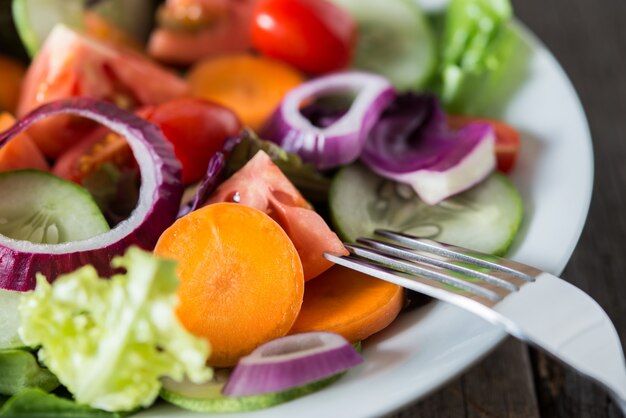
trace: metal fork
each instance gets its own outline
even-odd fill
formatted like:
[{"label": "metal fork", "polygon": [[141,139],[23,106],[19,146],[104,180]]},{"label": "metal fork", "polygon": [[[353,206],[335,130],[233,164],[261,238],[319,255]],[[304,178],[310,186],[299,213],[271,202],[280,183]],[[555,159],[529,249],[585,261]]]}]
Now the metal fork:
[{"label": "metal fork", "polygon": [[344,244],[351,254],[347,256],[325,255],[330,261],[346,267],[402,286],[437,299],[454,304],[504,328],[507,332],[521,340],[541,349],[580,373],[594,380],[607,390],[622,412],[626,416],[626,369],[623,352],[617,332],[604,310],[586,293],[556,276],[517,262],[438,242],[388,230],[375,230],[376,234],[383,237],[385,241],[363,238],[358,239],[356,244]]}]

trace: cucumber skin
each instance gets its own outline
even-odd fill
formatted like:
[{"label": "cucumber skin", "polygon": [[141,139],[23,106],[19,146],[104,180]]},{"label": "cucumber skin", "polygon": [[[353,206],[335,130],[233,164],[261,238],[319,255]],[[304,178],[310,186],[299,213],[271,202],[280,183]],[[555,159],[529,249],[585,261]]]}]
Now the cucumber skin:
[{"label": "cucumber skin", "polygon": [[306,385],[294,388],[281,392],[241,397],[229,397],[221,396],[214,398],[209,398],[203,399],[186,397],[162,388],[160,395],[166,401],[184,409],[196,412],[213,413],[240,412],[251,411],[268,408],[304,396],[322,389],[332,384],[341,378],[346,373],[344,372],[332,376]]},{"label": "cucumber skin", "polygon": [[[509,231],[509,239],[500,246],[489,253],[496,256],[504,256],[508,251],[515,240],[519,231],[524,218],[523,202],[513,182],[505,175],[498,171],[495,171],[490,175],[495,176],[504,184],[507,189],[514,191],[511,195],[514,201],[514,205],[520,209],[515,218]],[[341,223],[338,219],[338,215],[337,211],[333,210],[332,201],[332,196],[336,193],[339,186],[341,173],[351,166],[348,166],[339,171],[332,180],[329,195],[329,212],[331,221],[335,231],[343,241],[350,242],[354,240],[349,236],[341,229]]]},{"label": "cucumber skin", "polygon": [[524,204],[522,199],[515,186],[509,177],[499,172],[495,172],[508,189],[515,191],[515,193],[511,193],[512,198],[515,200],[515,206],[520,208],[515,220],[509,231],[509,240],[503,243],[502,246],[493,251],[491,255],[500,256],[504,256],[508,251],[517,237],[524,219]]}]

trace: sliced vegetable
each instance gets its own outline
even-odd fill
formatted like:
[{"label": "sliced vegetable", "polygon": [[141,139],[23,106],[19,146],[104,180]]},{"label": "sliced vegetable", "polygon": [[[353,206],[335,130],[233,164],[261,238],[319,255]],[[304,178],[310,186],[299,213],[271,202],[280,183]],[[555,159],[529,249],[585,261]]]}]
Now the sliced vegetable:
[{"label": "sliced vegetable", "polygon": [[[132,51],[115,48],[79,34],[63,26],[57,26],[51,33],[41,51],[36,57],[29,68],[23,86],[17,113],[19,117],[42,104],[59,99],[78,96],[83,96],[110,101],[125,109],[151,104],[159,104],[188,93],[187,84],[175,75],[151,62],[145,57]],[[69,147],[78,142],[94,129],[94,124],[76,117],[64,116],[47,119],[31,127],[29,133],[38,146],[46,156],[56,158]]]},{"label": "sliced vegetable", "polygon": [[490,124],[495,133],[495,143],[496,163],[497,169],[505,173],[511,172],[515,165],[521,145],[520,136],[518,131],[509,125],[503,122],[494,119],[482,118],[455,115],[447,117],[448,123],[453,129],[461,129],[469,124],[478,122]]},{"label": "sliced vegetable", "polygon": [[248,396],[232,397],[225,396],[221,393],[227,379],[228,373],[223,373],[227,376],[220,379],[220,372],[227,372],[226,368],[215,372],[219,379],[200,385],[187,382],[175,382],[169,379],[164,379],[161,397],[167,401],[182,408],[196,412],[219,413],[251,411],[267,408],[304,396],[322,389],[337,381],[345,373],[339,373],[325,379],[279,392]]},{"label": "sliced vegetable", "polygon": [[193,187],[193,198],[185,200],[185,195],[187,195],[187,191],[186,189],[181,207],[177,217],[181,217],[189,213],[202,207],[209,197],[215,190],[218,186],[226,166],[225,158],[223,152],[220,151],[213,155],[213,156],[209,162],[207,172],[203,180],[197,187]]},{"label": "sliced vegetable", "polygon": [[25,296],[20,307],[21,322],[20,335],[26,344],[40,347],[39,358],[72,394],[77,402],[108,411],[130,410],[151,405],[162,387],[158,378],[167,376],[180,381],[185,375],[194,382],[201,383],[211,378],[211,370],[204,367],[209,351],[208,342],[190,335],[177,320],[174,311],[178,281],[175,271],[175,263],[157,258],[136,248],[130,248],[124,256],[113,259],[112,268],[124,269],[125,273],[115,275],[109,280],[102,280],[93,266],[85,266],[71,273],[58,278],[51,286],[43,275],[37,276],[37,287],[33,293]]},{"label": "sliced vegetable", "polygon": [[181,218],[163,233],[155,249],[156,254],[176,260],[178,264],[177,271],[182,282],[178,290],[179,302],[176,312],[183,325],[194,334],[210,341],[213,351],[208,363],[214,366],[232,366],[242,357],[264,342],[285,335],[292,325],[301,307],[304,288],[302,265],[295,248],[284,231],[268,216],[259,210],[235,203],[221,203],[204,207]]},{"label": "sliced vegetable", "polygon": [[[368,133],[386,107],[395,98],[395,93],[390,83],[381,76],[366,73],[348,72],[326,76],[311,80],[292,90],[287,94],[265,130],[264,136],[282,146],[287,152],[296,153],[305,161],[313,163],[320,169],[327,169],[352,162],[359,157]],[[308,101],[339,94],[347,95],[352,94],[354,98],[348,110],[329,126],[316,126],[302,114],[301,107]]]},{"label": "sliced vegetable", "polygon": [[0,350],[0,394],[7,395],[13,395],[18,393],[27,388],[39,388],[44,391],[49,392],[59,386],[59,381],[49,370],[41,367],[32,353],[24,350]]},{"label": "sliced vegetable", "polygon": [[187,65],[192,64],[203,58],[213,56],[231,53],[240,53],[248,51],[251,47],[250,30],[253,10],[257,0],[167,0],[157,15],[159,27],[152,33],[148,47],[149,54],[158,59],[169,63]]},{"label": "sliced vegetable", "polygon": [[243,123],[254,130],[258,130],[262,127],[283,98],[290,90],[300,84],[304,79],[303,75],[286,64],[272,59],[245,54],[235,54],[201,61],[190,70],[188,77],[192,95],[219,103],[233,110],[239,117]]},{"label": "sliced vegetable", "polygon": [[434,205],[449,197],[473,186],[485,178],[495,168],[494,133],[489,124],[479,123],[470,124],[455,133],[448,128],[445,117],[435,96],[407,93],[398,97],[385,111],[370,131],[360,159],[371,169],[382,176],[411,186],[425,203]]},{"label": "sliced vegetable", "polygon": [[0,268],[0,288],[25,291],[35,287],[35,272],[40,272],[52,280],[60,274],[72,271],[82,265],[91,264],[103,275],[111,274],[110,259],[122,253],[131,245],[135,244],[148,249],[152,248],[162,231],[166,229],[176,217],[183,189],[180,180],[180,163],[175,159],[172,148],[157,128],[141,119],[110,104],[86,98],[73,98],[50,103],[39,108],[22,119],[13,127],[0,135],[0,146],[22,132],[35,122],[46,117],[59,114],[80,116],[98,122],[127,139],[139,164],[142,182],[138,206],[127,220],[106,233],[90,238],[62,244],[36,244],[26,241],[14,240],[0,235],[0,254],[5,261]]},{"label": "sliced vegetable", "polygon": [[312,164],[304,163],[297,154],[288,153],[276,144],[272,142],[259,139],[253,132],[246,130],[237,138],[232,140],[229,146],[231,148],[227,162],[227,176],[232,175],[240,169],[261,150],[268,154],[273,163],[277,165],[288,179],[302,194],[305,199],[314,203],[326,204],[330,187],[330,180],[319,172]]},{"label": "sliced vegetable", "polygon": [[302,263],[305,280],[310,280],[334,265],[323,256],[324,252],[331,252],[337,254],[348,254],[343,245],[334,232],[332,232],[323,219],[313,210],[309,204],[272,161],[265,152],[259,151],[244,167],[223,183],[219,187],[206,203],[229,202],[235,202],[258,209],[270,215],[285,231],[295,246]]},{"label": "sliced vegetable", "polygon": [[426,17],[414,0],[386,0],[382,2],[378,0],[331,0],[336,4],[351,13],[358,25],[358,37],[356,51],[352,64],[354,68],[380,74],[390,80],[398,90],[419,89],[427,82],[435,69],[437,60],[437,52],[434,35]]},{"label": "sliced vegetable", "polygon": [[4,111],[14,113],[17,105],[20,93],[20,88],[26,69],[21,63],[10,57],[0,55],[0,78],[2,79],[2,83],[0,83],[0,111]]},{"label": "sliced vegetable", "polygon": [[39,389],[25,389],[7,400],[0,408],[0,417],[5,418],[14,418],[18,417],[33,418],[122,418],[128,415],[128,413],[116,413],[108,412],[91,408],[85,405],[81,405],[69,399],[60,397],[46,392]]},{"label": "sliced vegetable", "polygon": [[88,239],[107,232],[110,228],[95,202],[86,190],[68,181],[61,179],[46,172],[31,170],[20,170],[0,173],[0,195],[4,196],[0,201],[0,234],[9,242],[17,240],[26,241],[35,244],[58,244]]},{"label": "sliced vegetable", "polygon": [[345,68],[349,63],[352,56],[356,37],[356,25],[351,15],[328,0],[260,0],[254,11],[251,34],[254,47],[265,55],[288,63],[307,73],[320,74]]},{"label": "sliced vegetable", "polygon": [[152,108],[143,109],[141,116],[160,127],[166,138],[173,144],[176,157],[183,164],[182,181],[187,184],[195,182],[201,179],[207,171],[209,161],[214,154],[223,148],[224,143],[227,138],[237,135],[242,129],[241,123],[236,115],[230,109],[209,101],[191,98],[180,98],[162,104]]},{"label": "sliced vegetable", "polygon": [[433,206],[425,204],[410,187],[381,178],[359,164],[342,169],[337,175],[331,187],[330,208],[332,219],[337,231],[344,240],[354,241],[359,237],[372,237],[375,229],[390,229],[498,255],[504,254],[517,234],[522,220],[523,208],[521,197],[515,187],[505,176],[495,173],[474,188]]},{"label": "sliced vegetable", "polygon": [[111,132],[105,128],[97,129],[69,148],[57,159],[53,167],[52,172],[58,176],[77,183],[82,184],[85,178],[89,177],[101,168],[104,164],[110,164],[120,169],[125,168],[132,169],[136,168],[136,162],[131,149],[125,139],[121,136]]},{"label": "sliced vegetable", "polygon": [[[46,160],[31,138],[26,133],[22,133],[0,148],[0,171],[5,171],[25,169],[35,169],[45,171],[49,170],[49,166]],[[15,118],[6,112],[0,113],[0,132],[7,130],[15,123]]]},{"label": "sliced vegetable", "polygon": [[18,308],[23,292],[12,291],[0,289],[0,305],[2,308],[0,311],[0,350],[16,348],[20,348],[24,346],[18,334],[18,330],[20,322]]},{"label": "sliced vegetable", "polygon": [[498,113],[512,93],[526,77],[530,52],[519,31],[512,23],[512,8],[509,0],[452,0],[446,10],[438,80],[439,94],[447,110],[453,113],[491,115]]},{"label": "sliced vegetable", "polygon": [[345,371],[361,363],[363,359],[347,340],[340,335],[328,332],[311,332],[292,335],[270,341],[260,346],[250,354],[239,361],[223,390],[224,395],[233,397],[256,395],[283,391],[315,382]]},{"label": "sliced vegetable", "polygon": [[304,302],[299,315],[289,334],[296,334],[314,331],[324,331],[333,332],[341,335],[349,341],[354,342],[362,340],[384,329],[394,320],[401,310],[404,304],[404,290],[400,286],[371,277],[358,272],[335,265],[313,281],[306,284]]},{"label": "sliced vegetable", "polygon": [[150,24],[149,18],[151,7],[149,0],[101,0],[94,2],[82,0],[13,0],[12,7],[13,17],[20,37],[31,57],[35,56],[56,24],[61,23],[76,29],[90,28],[85,21],[85,14],[90,4],[94,5],[90,11],[105,18],[113,24],[137,36],[137,40],[143,40]]}]

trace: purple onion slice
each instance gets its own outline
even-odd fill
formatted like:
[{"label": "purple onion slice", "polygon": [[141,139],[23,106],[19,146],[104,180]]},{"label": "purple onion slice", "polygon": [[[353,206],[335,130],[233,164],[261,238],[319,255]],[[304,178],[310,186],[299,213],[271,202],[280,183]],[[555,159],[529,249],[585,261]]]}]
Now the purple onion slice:
[{"label": "purple onion slice", "polygon": [[161,234],[176,218],[183,190],[181,180],[181,165],[175,157],[172,145],[165,139],[158,127],[109,103],[87,98],[71,98],[45,104],[26,115],[8,130],[0,134],[0,147],[38,120],[54,115],[69,114],[88,118],[101,124],[127,139],[139,166],[141,181],[138,204],[130,216],[108,232],[83,240],[58,244],[37,244],[27,241],[13,239],[0,235],[0,289],[27,291],[35,288],[35,275],[39,272],[51,280],[62,274],[70,272],[85,264],[92,264],[103,277],[112,274],[110,263],[113,257],[120,255],[132,244],[151,251]]},{"label": "purple onion slice", "polygon": [[[367,134],[385,108],[395,98],[395,92],[389,81],[378,75],[359,72],[346,72],[325,76],[308,81],[290,91],[285,97],[266,128],[263,136],[277,143],[288,152],[298,154],[304,161],[312,163],[319,169],[327,169],[350,163],[359,157]],[[316,125],[303,114],[302,109],[309,101],[336,94],[351,94],[355,96],[350,107],[320,126]]]},{"label": "purple onion slice", "polygon": [[362,357],[345,338],[337,334],[326,332],[310,332],[287,336],[270,341],[260,346],[249,355],[240,360],[222,391],[225,396],[235,397],[256,395],[267,393],[280,392],[321,380],[345,371],[359,364],[363,361]]},{"label": "purple onion slice", "polygon": [[410,185],[425,203],[433,205],[451,196],[466,190],[483,180],[495,167],[495,134],[491,126],[485,123],[473,123],[456,132],[447,127],[446,118],[436,96],[424,94],[406,93],[397,97],[392,104],[388,106],[370,131],[362,152],[361,159],[371,170],[386,178]]}]

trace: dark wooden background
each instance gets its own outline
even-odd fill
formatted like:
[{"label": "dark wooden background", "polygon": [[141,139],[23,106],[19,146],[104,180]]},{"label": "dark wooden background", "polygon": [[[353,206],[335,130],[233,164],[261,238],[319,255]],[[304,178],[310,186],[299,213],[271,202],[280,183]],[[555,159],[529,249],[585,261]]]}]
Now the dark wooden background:
[{"label": "dark wooden background", "polygon": [[[578,245],[564,273],[563,277],[593,296],[605,309],[615,324],[624,346],[626,342],[626,0],[513,0],[517,17],[535,32],[554,54],[570,77],[583,103],[591,128],[595,157],[595,173],[594,192],[588,220]],[[540,353],[510,338],[483,361],[432,395],[393,414],[389,418],[426,417],[589,417],[597,418],[621,416],[604,392],[593,384],[565,369]]]}]

